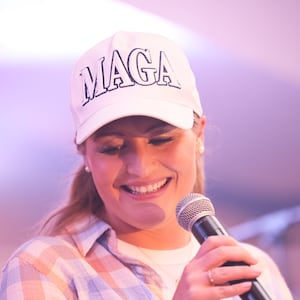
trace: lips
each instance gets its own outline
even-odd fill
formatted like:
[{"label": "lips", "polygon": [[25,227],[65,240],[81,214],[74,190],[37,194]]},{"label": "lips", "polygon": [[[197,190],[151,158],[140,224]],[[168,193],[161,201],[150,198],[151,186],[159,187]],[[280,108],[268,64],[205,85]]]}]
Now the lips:
[{"label": "lips", "polygon": [[146,185],[141,185],[137,186],[133,185],[125,185],[121,187],[131,194],[147,194],[156,192],[164,187],[170,180],[170,178],[165,178],[165,179],[158,181],[158,182]]}]

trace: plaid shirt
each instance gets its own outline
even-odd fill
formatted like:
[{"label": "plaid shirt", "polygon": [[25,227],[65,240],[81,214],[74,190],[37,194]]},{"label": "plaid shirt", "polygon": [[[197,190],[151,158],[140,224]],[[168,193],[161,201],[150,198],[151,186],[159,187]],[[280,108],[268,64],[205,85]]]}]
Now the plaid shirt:
[{"label": "plaid shirt", "polygon": [[[161,279],[153,269],[136,260],[117,252],[117,239],[114,231],[104,222],[94,219],[86,219],[72,226],[72,234],[58,237],[39,237],[29,241],[19,248],[4,267],[0,285],[0,300],[24,300],[34,300],[49,299],[53,300],[72,299],[88,300],[97,299],[115,300],[120,299],[162,299],[162,290],[163,284]],[[271,271],[262,284],[272,293],[273,299],[292,299],[286,286],[280,275]]]}]

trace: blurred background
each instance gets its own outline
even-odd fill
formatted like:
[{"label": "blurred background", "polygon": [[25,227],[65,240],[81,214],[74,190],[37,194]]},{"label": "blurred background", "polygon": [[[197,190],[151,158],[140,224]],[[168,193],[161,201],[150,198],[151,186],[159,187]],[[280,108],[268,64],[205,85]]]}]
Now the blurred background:
[{"label": "blurred background", "polygon": [[80,160],[73,144],[74,131],[69,106],[69,80],[72,67],[79,55],[104,38],[119,30],[147,31],[160,33],[174,39],[186,52],[196,76],[200,95],[208,121],[206,136],[206,193],[214,203],[217,216],[236,238],[254,243],[268,252],[278,264],[296,299],[300,299],[299,263],[300,259],[300,133],[300,2],[296,0],[277,1],[269,0],[234,1],[168,0],[139,1],[135,0],[114,1],[98,0],[73,1],[65,0],[0,0],[0,135],[1,139],[0,156],[0,267],[18,246],[34,234],[38,222],[65,198],[69,181]]}]

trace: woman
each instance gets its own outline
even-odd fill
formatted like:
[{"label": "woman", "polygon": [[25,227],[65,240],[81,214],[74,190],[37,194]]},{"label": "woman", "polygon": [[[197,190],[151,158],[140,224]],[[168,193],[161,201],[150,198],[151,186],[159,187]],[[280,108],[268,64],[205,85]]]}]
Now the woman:
[{"label": "woman", "polygon": [[[174,43],[158,35],[142,33],[119,32],[94,47],[80,58],[74,69],[71,86],[71,105],[76,127],[76,143],[84,163],[75,175],[68,204],[49,218],[44,227],[45,235],[35,238],[24,245],[11,257],[3,270],[0,299],[201,299],[231,299],[247,292],[251,287],[251,279],[258,278],[273,299],[292,299],[285,282],[273,261],[263,252],[249,245],[244,245],[227,236],[211,236],[200,246],[189,232],[180,227],[176,219],[175,210],[178,203],[184,196],[192,192],[203,193],[203,163],[205,119],[198,95],[195,80],[185,55]],[[244,261],[248,266],[221,266],[228,261]],[[228,281],[244,279],[244,282],[228,285]]]}]

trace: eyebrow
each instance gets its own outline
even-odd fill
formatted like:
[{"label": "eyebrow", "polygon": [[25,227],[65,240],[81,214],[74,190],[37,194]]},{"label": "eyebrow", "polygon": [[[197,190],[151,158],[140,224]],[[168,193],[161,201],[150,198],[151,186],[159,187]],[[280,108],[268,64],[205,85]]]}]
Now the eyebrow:
[{"label": "eyebrow", "polygon": [[154,124],[145,130],[145,133],[148,133],[157,129],[164,130],[166,127],[166,129],[175,127],[163,121],[159,121],[158,123]]},{"label": "eyebrow", "polygon": [[111,136],[119,136],[121,137],[125,135],[119,132],[113,132],[115,131],[109,132],[104,132],[100,130],[102,129],[100,129],[93,134],[93,139],[95,140],[102,137]]},{"label": "eyebrow", "polygon": [[[160,132],[165,132],[174,128],[174,126],[167,123],[159,120],[158,122],[154,124],[147,128],[141,133],[149,133],[153,131],[157,130]],[[115,136],[124,137],[125,135],[124,133],[117,131],[110,131],[106,132],[102,130],[104,128],[100,128],[93,134],[93,138],[94,140],[102,137],[111,136]]]}]

